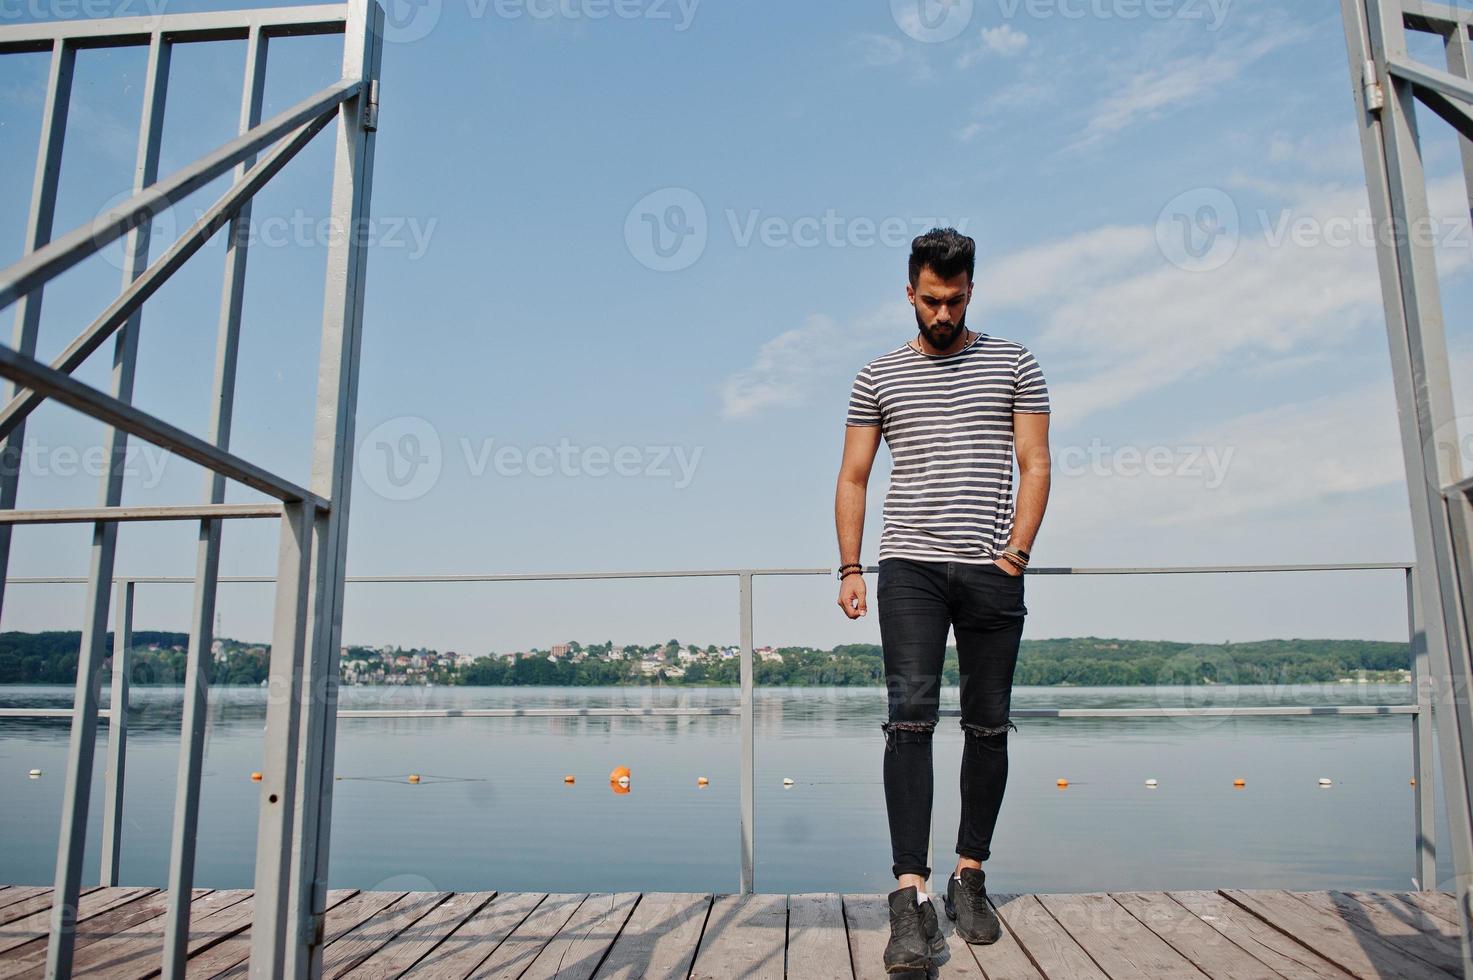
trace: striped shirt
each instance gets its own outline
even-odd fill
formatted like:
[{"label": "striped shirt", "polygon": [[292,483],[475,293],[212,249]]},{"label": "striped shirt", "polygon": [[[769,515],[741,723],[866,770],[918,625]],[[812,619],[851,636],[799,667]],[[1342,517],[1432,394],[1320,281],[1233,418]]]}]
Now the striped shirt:
[{"label": "striped shirt", "polygon": [[1030,351],[1017,343],[983,333],[964,349],[944,356],[925,355],[906,345],[869,361],[855,377],[848,408],[847,425],[880,425],[893,459],[891,482],[885,500],[879,558],[905,557],[924,561],[992,562],[1009,541],[1014,513],[1013,484],[1013,412],[1049,413],[1049,397],[1043,373]]}]

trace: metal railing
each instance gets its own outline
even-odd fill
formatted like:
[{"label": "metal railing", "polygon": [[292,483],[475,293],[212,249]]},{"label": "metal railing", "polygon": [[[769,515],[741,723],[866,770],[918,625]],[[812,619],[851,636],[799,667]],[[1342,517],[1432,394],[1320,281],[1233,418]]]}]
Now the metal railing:
[{"label": "metal railing", "polygon": [[[1411,718],[1415,778],[1413,880],[1417,889],[1431,887],[1436,880],[1435,799],[1431,727],[1432,691],[1427,682],[1427,650],[1414,581],[1415,569],[1407,563],[1379,563],[1117,567],[1040,567],[1027,570],[1029,576],[1096,576],[1340,572],[1401,570],[1405,577],[1413,702],[1404,705],[1298,705],[1235,707],[1073,708],[1016,708],[1011,717],[1036,719],[1399,715]],[[339,719],[440,718],[740,716],[739,871],[738,888],[743,895],[755,891],[753,580],[760,577],[834,576],[834,568],[734,569],[619,572],[369,576],[348,576],[349,584],[421,584],[688,578],[736,578],[741,659],[738,707],[537,708],[475,709],[406,708],[337,710]],[[137,576],[118,579],[116,585],[121,621],[115,636],[103,834],[102,883],[115,886],[122,842],[120,833],[126,751],[127,679],[133,605],[137,585],[188,585],[191,577]],[[2,709],[0,717],[69,717],[66,709]],[[81,584],[86,579],[67,577],[16,577],[10,583],[34,585]],[[270,576],[220,577],[220,583],[272,584]],[[201,759],[186,758],[180,771],[199,772]],[[186,757],[202,751],[202,747],[186,739],[181,750]],[[940,709],[942,717],[959,717],[960,709]]]}]

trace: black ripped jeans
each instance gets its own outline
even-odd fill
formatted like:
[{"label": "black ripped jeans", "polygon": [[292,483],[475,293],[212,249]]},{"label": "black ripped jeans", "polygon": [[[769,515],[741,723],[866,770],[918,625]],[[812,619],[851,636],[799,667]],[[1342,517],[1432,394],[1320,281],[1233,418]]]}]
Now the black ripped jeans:
[{"label": "black ripped jeans", "polygon": [[961,810],[956,850],[960,856],[987,861],[1008,775],[1007,731],[1016,728],[1009,719],[1012,682],[1026,613],[1023,576],[1012,576],[995,565],[891,558],[880,560],[876,592],[888,697],[883,774],[895,877],[910,873],[929,878],[927,859],[933,792],[932,739],[938,716],[943,663],[949,626],[955,631],[960,677],[961,725],[964,741],[960,776]]}]

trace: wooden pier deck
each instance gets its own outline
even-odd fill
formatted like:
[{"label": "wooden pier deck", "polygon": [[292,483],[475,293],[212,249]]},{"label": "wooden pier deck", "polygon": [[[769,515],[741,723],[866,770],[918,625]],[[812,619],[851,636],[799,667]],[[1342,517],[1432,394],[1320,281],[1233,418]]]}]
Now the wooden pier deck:
[{"label": "wooden pier deck", "polygon": [[[343,889],[330,894],[323,977],[588,978],[793,978],[797,980],[880,980],[888,923],[884,895],[636,893],[598,894],[364,892]],[[994,895],[1006,931],[1001,941],[972,948],[955,937],[943,915],[952,953],[938,976],[984,980],[1170,978],[1341,980],[1348,977],[1435,980],[1462,976],[1454,897],[1446,893],[1226,891]],[[91,888],[80,901],[74,975],[123,978],[154,977],[160,968],[166,895],[152,888]],[[192,978],[245,976],[252,903],[249,890],[198,890],[195,898],[188,973]],[[44,972],[51,891],[43,888],[0,886],[0,977],[40,977]]]}]

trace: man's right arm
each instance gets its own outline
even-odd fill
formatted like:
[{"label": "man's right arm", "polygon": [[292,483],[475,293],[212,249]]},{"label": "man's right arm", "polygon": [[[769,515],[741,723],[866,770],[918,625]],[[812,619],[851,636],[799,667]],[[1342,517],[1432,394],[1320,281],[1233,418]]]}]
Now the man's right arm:
[{"label": "man's right arm", "polygon": [[[877,425],[847,425],[843,455],[836,488],[835,515],[840,564],[860,562],[868,482],[881,437],[881,427]],[[863,576],[849,576],[841,581],[839,605],[850,619],[858,618],[867,612]]]}]

